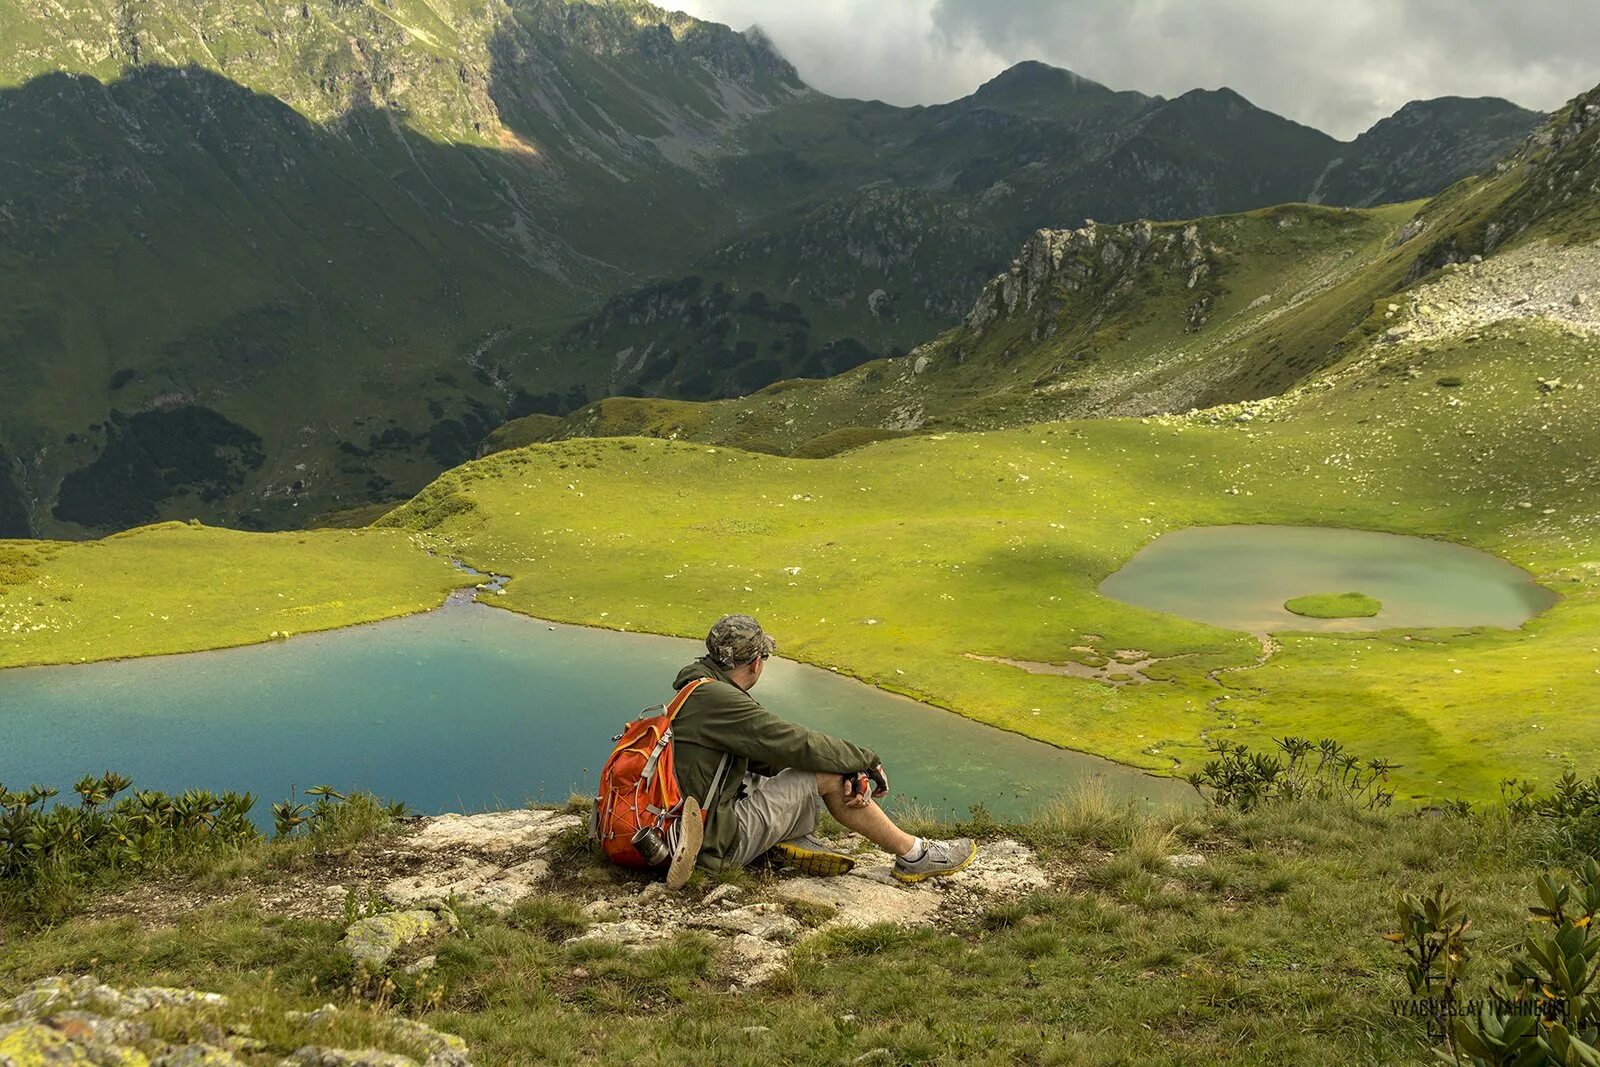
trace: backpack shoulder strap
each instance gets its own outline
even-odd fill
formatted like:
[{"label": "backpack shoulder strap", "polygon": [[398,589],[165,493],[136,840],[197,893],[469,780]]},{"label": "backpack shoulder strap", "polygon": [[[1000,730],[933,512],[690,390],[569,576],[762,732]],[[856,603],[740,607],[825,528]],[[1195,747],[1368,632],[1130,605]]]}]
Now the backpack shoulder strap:
[{"label": "backpack shoulder strap", "polygon": [[719,762],[717,769],[708,789],[703,809],[709,814],[713,809],[732,759],[731,753],[724,753]]},{"label": "backpack shoulder strap", "polygon": [[702,677],[691,680],[682,687],[667,708],[664,714],[669,726],[691,694],[703,684],[713,680],[709,678]]},{"label": "backpack shoulder strap", "polygon": [[[732,758],[730,753],[724,753],[708,789],[703,808],[704,812],[708,815],[720,791]],[[669,726],[690,695],[703,684],[715,680],[710,678],[702,677],[691,680],[682,688],[667,709],[665,713]]]}]

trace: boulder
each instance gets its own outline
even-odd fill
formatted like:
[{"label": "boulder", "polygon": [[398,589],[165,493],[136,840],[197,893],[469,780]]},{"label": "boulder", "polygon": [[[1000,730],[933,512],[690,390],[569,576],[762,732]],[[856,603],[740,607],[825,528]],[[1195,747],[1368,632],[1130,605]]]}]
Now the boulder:
[{"label": "boulder", "polygon": [[83,1065],[87,1067],[99,1067],[104,1064],[124,1064],[128,1067],[148,1067],[149,1060],[139,1052],[130,1052],[126,1057],[112,1058],[120,1051],[111,1048],[87,1046],[74,1042],[58,1031],[34,1021],[0,1026],[0,1063],[7,1066],[32,1067],[36,1065]]},{"label": "boulder", "polygon": [[455,918],[449,911],[417,909],[385,913],[361,919],[347,927],[339,946],[359,963],[372,970],[382,969],[400,948],[438,933],[454,928]]}]

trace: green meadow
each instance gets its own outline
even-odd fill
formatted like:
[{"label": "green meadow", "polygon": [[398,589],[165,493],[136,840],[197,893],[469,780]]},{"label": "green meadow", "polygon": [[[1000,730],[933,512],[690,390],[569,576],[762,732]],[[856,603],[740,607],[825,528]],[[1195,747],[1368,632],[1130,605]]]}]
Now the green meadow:
[{"label": "green meadow", "polygon": [[[1255,407],[1251,421],[1210,413],[1190,417],[1062,422],[1000,432],[938,435],[879,443],[826,460],[799,460],[649,440],[572,442],[492,456],[449,475],[392,518],[480,567],[518,576],[498,603],[536,615],[611,627],[694,634],[719,610],[753,610],[780,635],[784,651],[1002,727],[1154,769],[1189,769],[1218,735],[1260,743],[1285,734],[1335,737],[1362,752],[1400,761],[1399,779],[1410,794],[1488,796],[1511,771],[1545,777],[1592,762],[1594,745],[1585,726],[1596,678],[1596,507],[1583,471],[1600,437],[1582,402],[1584,385],[1594,388],[1593,343],[1556,327],[1503,325],[1466,342],[1394,356],[1378,348],[1287,399]],[[1526,567],[1564,600],[1517,632],[1491,629],[1352,636],[1280,635],[1281,649],[1259,668],[1254,638],[1119,604],[1097,595],[1095,585],[1160,533],[1189,526],[1234,523],[1327,524],[1445,538],[1490,550]],[[1135,648],[1166,660],[1148,671],[1160,684],[1119,687],[972,660],[968,654],[1049,662],[1102,657]],[[1546,393],[1536,379],[1562,377],[1565,387]]]},{"label": "green meadow", "polygon": [[[496,605],[550,620],[693,637],[723,611],[752,611],[779,637],[781,651],[997,726],[1156,771],[1188,773],[1219,737],[1262,746],[1281,736],[1333,737],[1360,754],[1394,760],[1401,795],[1488,797],[1510,773],[1544,780],[1593,765],[1600,744],[1588,727],[1600,664],[1600,522],[1587,465],[1600,450],[1600,433],[1585,407],[1585,388],[1597,388],[1593,342],[1560,326],[1500,324],[1463,341],[1407,352],[1377,346],[1284,398],[1183,416],[1065,421],[1001,431],[906,436],[814,461],[655,439],[575,440],[498,453],[452,471],[373,529],[246,534],[169,524],[84,544],[12,545],[0,609],[4,664],[62,662],[215,647],[426,610],[464,580],[447,557],[513,578]],[[1096,585],[1157,535],[1190,526],[1240,523],[1321,524],[1436,537],[1480,547],[1522,565],[1563,599],[1517,631],[1487,628],[1350,635],[1278,634],[1264,663],[1258,638],[1122,604],[1097,594]],[[975,659],[1102,663],[1124,649],[1156,657],[1147,684],[1113,685]]]},{"label": "green meadow", "polygon": [[[885,442],[829,459],[808,461],[656,440],[577,441],[498,454],[451,473],[389,519],[480,568],[515,576],[498,604],[534,615],[599,626],[694,635],[723,610],[753,611],[779,636],[782,651],[1011,730],[1156,770],[1191,770],[1218,736],[1260,745],[1283,735],[1336,738],[1361,753],[1402,763],[1397,779],[1411,796],[1489,796],[1509,772],[1545,778],[1592,763],[1597,745],[1586,727],[1596,680],[1597,578],[1593,489],[1569,483],[1597,436],[1575,383],[1588,357],[1547,330],[1507,329],[1493,341],[1433,357],[1468,380],[1450,425],[1436,418],[1440,389],[1370,367],[1246,423],[1191,417],[1056,423],[1000,432],[940,435]],[[1489,549],[1527,568],[1564,599],[1520,630],[1472,629],[1347,636],[1280,635],[1281,648],[1259,668],[1257,639],[1110,601],[1095,586],[1158,534],[1186,526],[1239,523],[1324,524],[1438,537]],[[1029,672],[971,656],[1050,662],[1102,659],[1126,648],[1159,657],[1151,684],[1123,686]],[[1546,394],[1505,356],[1529,342],[1575,377],[1572,390]],[[1539,426],[1588,439],[1557,454],[1540,438]],[[1330,391],[1368,392],[1361,404],[1330,403]]]},{"label": "green meadow", "polygon": [[1345,593],[1325,593],[1294,597],[1284,603],[1287,611],[1310,618],[1368,618],[1377,616],[1382,608],[1381,601],[1361,593],[1349,592]]},{"label": "green meadow", "polygon": [[403,534],[393,531],[308,531],[278,534],[256,534],[167,522],[84,543],[0,541],[0,667],[88,661],[229,647],[422,611],[439,606],[451,589],[472,581],[444,560],[428,556]]}]

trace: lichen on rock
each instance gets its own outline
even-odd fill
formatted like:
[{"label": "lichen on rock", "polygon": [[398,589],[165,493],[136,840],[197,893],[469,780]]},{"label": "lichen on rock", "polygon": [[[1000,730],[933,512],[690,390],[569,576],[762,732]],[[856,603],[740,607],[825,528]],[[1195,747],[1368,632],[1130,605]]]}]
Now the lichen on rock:
[{"label": "lichen on rock", "polygon": [[384,913],[361,919],[348,926],[340,946],[360,964],[370,969],[382,969],[397,950],[436,933],[453,929],[456,924],[455,917],[447,908],[417,909]]}]

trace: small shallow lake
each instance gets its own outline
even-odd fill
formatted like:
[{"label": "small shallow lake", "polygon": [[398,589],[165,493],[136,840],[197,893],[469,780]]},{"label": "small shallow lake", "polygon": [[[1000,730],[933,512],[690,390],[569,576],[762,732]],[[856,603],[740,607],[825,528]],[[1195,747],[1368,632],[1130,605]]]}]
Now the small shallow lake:
[{"label": "small shallow lake", "polygon": [[[250,790],[258,796],[257,821],[291,791],[325,783],[403,800],[419,812],[468,811],[549,801],[592,790],[612,738],[639,709],[670,698],[673,675],[704,650],[694,641],[548,624],[484,605],[456,602],[424,615],[238,649],[85,665],[0,670],[0,781],[15,789],[33,781],[67,790],[82,773],[113,769],[134,777],[136,788]],[[895,794],[962,816],[976,802],[998,815],[1018,817],[1079,782],[1096,779],[1117,795],[1186,803],[1195,797],[1189,785],[1001,731],[823,670],[773,658],[755,693],[773,712],[874,748],[888,767]]]},{"label": "small shallow lake", "polygon": [[[1560,599],[1517,566],[1477,549],[1427,538],[1335,528],[1258,525],[1191,528],[1161,535],[1100,584],[1099,591],[1111,599],[1223,627],[1254,632],[1297,631],[1348,632],[1417,627],[1470,626],[1517,627]],[[1378,615],[1369,618],[1315,619],[1286,611],[1284,601],[1311,593],[1363,593],[1383,603]]]}]

